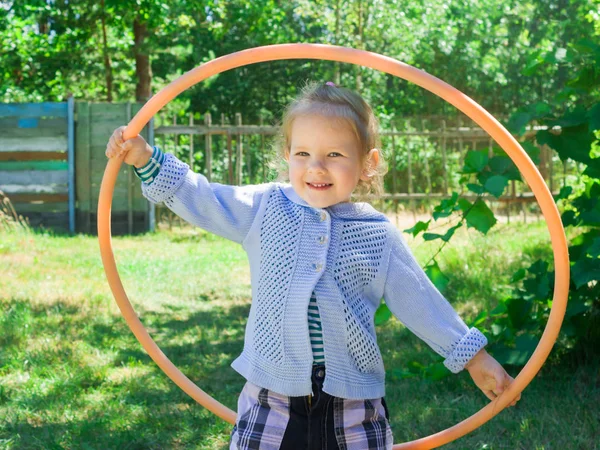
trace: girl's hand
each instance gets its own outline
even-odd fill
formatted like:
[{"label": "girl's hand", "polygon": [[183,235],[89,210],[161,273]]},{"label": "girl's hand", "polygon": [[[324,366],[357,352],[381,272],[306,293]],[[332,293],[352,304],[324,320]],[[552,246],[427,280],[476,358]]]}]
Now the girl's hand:
[{"label": "girl's hand", "polygon": [[153,150],[140,135],[125,141],[123,139],[123,133],[126,127],[123,126],[116,129],[113,133],[107,145],[106,151],[105,153],[108,158],[119,158],[123,159],[125,163],[139,168],[147,164],[152,155]]},{"label": "girl's hand", "polygon": [[[474,382],[491,401],[495,400],[514,380],[494,358],[488,354],[486,350],[482,349],[469,361],[465,367],[469,372]],[[521,397],[520,393],[509,406],[514,406]]]}]

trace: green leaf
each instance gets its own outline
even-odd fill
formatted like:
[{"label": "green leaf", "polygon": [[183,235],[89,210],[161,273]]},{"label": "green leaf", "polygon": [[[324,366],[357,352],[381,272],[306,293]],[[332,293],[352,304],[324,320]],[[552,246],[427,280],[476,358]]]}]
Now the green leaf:
[{"label": "green leaf", "polygon": [[569,158],[579,162],[589,164],[592,160],[590,156],[591,145],[593,140],[592,134],[587,131],[587,125],[577,127],[566,127],[562,129],[560,135],[555,134],[547,130],[539,130],[536,136],[537,143],[541,145],[546,144],[557,152],[559,156],[563,161]]},{"label": "green leaf", "polygon": [[404,230],[405,233],[409,233],[416,237],[420,232],[425,231],[427,230],[431,221],[430,220],[426,222],[418,221],[413,227]]},{"label": "green leaf", "polygon": [[524,324],[527,320],[527,316],[530,310],[532,305],[530,301],[525,300],[521,298],[511,298],[506,304],[509,318],[513,327],[513,328],[520,329]]},{"label": "green leaf", "polygon": [[521,145],[531,159],[534,164],[539,165],[540,163],[540,148],[533,143],[528,141],[521,144]]},{"label": "green leaf", "polygon": [[568,302],[565,314],[565,317],[568,318],[587,312],[590,308],[585,303],[585,299],[579,298],[571,298]]},{"label": "green leaf", "polygon": [[525,365],[535,350],[539,342],[539,338],[528,334],[522,334],[515,339],[515,348],[501,347],[494,351],[494,356],[501,364],[514,365]]},{"label": "green leaf", "polygon": [[448,229],[446,233],[444,235],[433,233],[424,233],[423,238],[424,240],[429,241],[437,239],[441,239],[446,242],[448,242],[454,234],[456,230],[462,226],[462,222]]},{"label": "green leaf", "polygon": [[500,303],[491,311],[490,312],[490,316],[494,316],[501,315],[507,312],[507,308],[505,303],[503,302],[501,303]]},{"label": "green leaf", "polygon": [[476,229],[482,233],[485,234],[495,225],[497,221],[493,213],[482,199],[478,199],[466,216],[466,221],[468,226]]},{"label": "green leaf", "polygon": [[520,366],[525,365],[529,357],[527,352],[519,350],[504,346],[498,345],[493,351],[493,357],[502,365],[515,365]]},{"label": "green leaf", "polygon": [[386,323],[392,317],[392,313],[391,312],[385,303],[382,301],[380,305],[376,311],[374,318],[375,325],[380,325]]},{"label": "green leaf", "polygon": [[592,131],[596,130],[600,130],[600,103],[596,103],[588,112],[589,124],[589,130]]},{"label": "green leaf", "polygon": [[470,325],[470,327],[478,327],[483,324],[488,317],[488,313],[485,310],[480,312]]},{"label": "green leaf", "polygon": [[477,151],[469,150],[465,158],[463,170],[464,173],[477,173],[482,171],[486,167],[488,160],[487,150]]},{"label": "green leaf", "polygon": [[577,260],[571,269],[572,280],[574,283],[577,289],[586,284],[592,281],[596,281],[600,280],[600,259],[584,257]]},{"label": "green leaf", "polygon": [[501,175],[494,175],[486,181],[484,186],[487,191],[496,197],[499,198],[508,184],[509,179]]},{"label": "green leaf", "polygon": [[439,267],[436,261],[432,261],[434,262],[428,266],[424,270],[428,277],[437,289],[442,293],[444,292],[448,284],[449,280],[443,273]]},{"label": "green leaf", "polygon": [[526,271],[523,267],[513,274],[510,280],[511,283],[515,283],[525,278],[526,274]]},{"label": "green leaf", "polygon": [[465,186],[472,192],[479,195],[484,193],[485,192],[485,188],[479,184],[469,183]]},{"label": "green leaf", "polygon": [[600,257],[600,237],[596,237],[593,241],[592,245],[587,249],[587,254],[592,257]]},{"label": "green leaf", "polygon": [[554,200],[557,201],[563,199],[565,199],[569,197],[573,191],[573,188],[570,186],[563,186],[560,191],[558,195],[554,197]]},{"label": "green leaf", "polygon": [[564,227],[571,226],[576,226],[579,221],[577,217],[576,216],[576,212],[572,210],[567,210],[561,215],[561,219]]},{"label": "green leaf", "polygon": [[515,113],[511,116],[508,122],[507,127],[513,134],[522,135],[526,132],[526,126],[529,122],[547,117],[551,112],[551,107],[545,103],[539,102],[531,104]]},{"label": "green leaf", "polygon": [[453,191],[451,197],[447,199],[443,199],[434,209],[433,216],[434,220],[436,220],[450,216],[454,211],[459,210],[456,204],[458,199],[458,193]]},{"label": "green leaf", "polygon": [[507,156],[495,156],[489,160],[488,165],[493,174],[502,175],[506,176],[510,180],[514,180],[521,181],[521,175],[518,169],[512,160]]}]

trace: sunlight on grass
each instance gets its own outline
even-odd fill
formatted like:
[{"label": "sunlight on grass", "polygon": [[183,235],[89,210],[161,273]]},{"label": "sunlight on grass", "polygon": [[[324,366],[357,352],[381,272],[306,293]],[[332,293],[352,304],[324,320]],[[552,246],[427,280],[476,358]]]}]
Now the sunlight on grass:
[{"label": "sunlight on grass", "polygon": [[[232,427],[195,404],[157,368],[136,340],[122,318],[105,279],[96,238],[84,236],[69,237],[30,233],[4,233],[0,247],[0,378],[0,448],[126,448],[225,449]],[[229,366],[242,349],[251,291],[247,258],[240,246],[196,229],[175,229],[171,232],[114,238],[113,246],[122,281],[140,318],[163,351],[190,379],[230,408],[236,409],[237,397],[245,381]],[[600,389],[594,381],[600,374],[597,368],[566,369],[545,367],[526,392],[518,408],[506,411],[480,429],[446,448],[589,448],[590,436],[598,435]],[[395,319],[378,328],[378,338],[387,371],[387,399],[397,442],[416,439],[448,427],[469,416],[488,403],[465,373],[434,382],[418,378],[405,379],[402,375],[408,361],[429,365],[439,357]],[[439,257],[440,268],[451,278],[445,294],[465,318],[474,316],[483,308],[496,303],[509,291],[511,274],[538,258],[552,256],[544,222],[498,226],[486,236],[463,229]],[[437,250],[439,243],[416,241],[405,235],[419,262],[424,265]],[[578,411],[565,416],[560,411]]]}]

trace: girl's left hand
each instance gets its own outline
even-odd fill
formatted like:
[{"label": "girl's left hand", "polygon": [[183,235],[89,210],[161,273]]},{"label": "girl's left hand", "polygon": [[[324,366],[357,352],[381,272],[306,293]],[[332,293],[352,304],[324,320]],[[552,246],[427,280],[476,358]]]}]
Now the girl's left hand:
[{"label": "girl's left hand", "polygon": [[[495,400],[514,380],[494,358],[488,354],[486,350],[482,349],[469,361],[465,367],[469,372],[474,382],[491,401]],[[521,393],[507,406],[514,406],[521,397]]]}]

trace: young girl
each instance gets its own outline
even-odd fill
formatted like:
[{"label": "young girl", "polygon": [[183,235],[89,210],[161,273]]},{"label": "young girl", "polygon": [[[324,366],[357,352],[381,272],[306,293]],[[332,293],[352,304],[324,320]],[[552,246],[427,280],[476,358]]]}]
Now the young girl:
[{"label": "young girl", "polygon": [[493,401],[513,380],[483,348],[488,341],[477,328],[469,329],[425,275],[399,232],[385,216],[366,203],[351,202],[353,192],[381,191],[384,163],[379,149],[377,121],[370,107],[358,94],[329,83],[308,86],[286,111],[282,123],[281,150],[288,167],[290,183],[232,186],[212,183],[172,155],[151,147],[139,136],[123,142],[123,127],[115,130],[106,149],[107,156],[123,158],[141,179],[143,195],[154,203],[164,202],[170,209],[190,223],[242,244],[249,257],[252,285],[252,300],[242,354],[231,364],[247,381],[238,400],[237,421],[231,434],[230,449],[391,449],[393,441],[384,396],[385,371],[375,335],[374,316],[382,297],[397,318],[445,359],[444,364],[455,373],[467,368],[476,385]]}]

